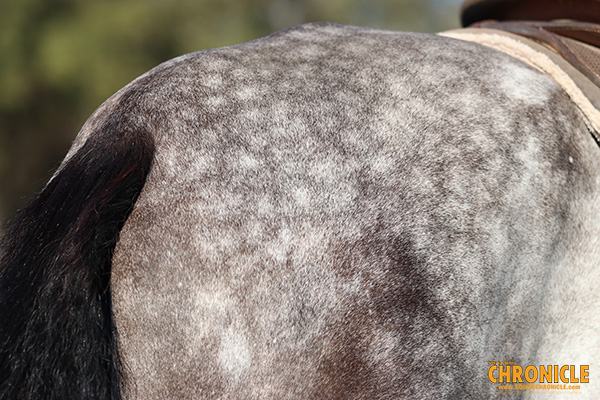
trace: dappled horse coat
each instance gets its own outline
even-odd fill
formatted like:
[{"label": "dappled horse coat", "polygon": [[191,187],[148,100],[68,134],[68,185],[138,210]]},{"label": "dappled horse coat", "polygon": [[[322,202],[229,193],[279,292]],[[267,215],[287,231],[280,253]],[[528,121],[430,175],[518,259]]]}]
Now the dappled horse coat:
[{"label": "dappled horse coat", "polygon": [[[593,364],[599,362],[599,307],[600,152],[577,109],[553,79],[508,56],[482,46],[433,35],[384,31],[331,24],[308,24],[238,46],[189,54],[161,64],[111,97],[87,121],[63,164],[41,194],[19,216],[6,238],[0,283],[1,398],[271,398],[275,399],[328,398],[379,399],[488,398],[507,396],[488,380],[488,361],[512,361],[518,364]],[[581,391],[590,398],[598,389],[598,380],[592,379]],[[536,392],[510,392],[519,398]]]}]

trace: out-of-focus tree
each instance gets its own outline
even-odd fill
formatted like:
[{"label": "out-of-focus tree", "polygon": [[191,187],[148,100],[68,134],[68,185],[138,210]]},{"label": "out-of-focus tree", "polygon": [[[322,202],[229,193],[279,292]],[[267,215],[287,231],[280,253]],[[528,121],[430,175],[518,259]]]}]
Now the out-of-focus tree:
[{"label": "out-of-focus tree", "polygon": [[132,79],[164,60],[189,52],[239,43],[288,27],[310,21],[329,21],[387,29],[431,32],[457,27],[459,0],[142,0],[0,0],[0,221],[4,219],[38,190],[50,176],[88,115],[105,99]]}]

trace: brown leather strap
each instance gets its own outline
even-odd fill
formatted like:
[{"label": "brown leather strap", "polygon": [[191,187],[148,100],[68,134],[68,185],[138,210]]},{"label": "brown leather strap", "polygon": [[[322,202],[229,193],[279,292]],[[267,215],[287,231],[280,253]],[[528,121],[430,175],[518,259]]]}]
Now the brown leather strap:
[{"label": "brown leather strap", "polygon": [[524,21],[508,22],[485,21],[474,25],[477,27],[501,30],[513,33],[533,39],[553,49],[595,84],[600,87],[600,25],[587,23],[571,22],[560,23]]},{"label": "brown leather strap", "polygon": [[461,22],[464,27],[469,26],[477,22],[491,19],[500,21],[515,20],[525,20],[548,21],[566,19],[574,20],[593,23],[600,23],[600,0],[465,0],[462,6],[461,13]]}]

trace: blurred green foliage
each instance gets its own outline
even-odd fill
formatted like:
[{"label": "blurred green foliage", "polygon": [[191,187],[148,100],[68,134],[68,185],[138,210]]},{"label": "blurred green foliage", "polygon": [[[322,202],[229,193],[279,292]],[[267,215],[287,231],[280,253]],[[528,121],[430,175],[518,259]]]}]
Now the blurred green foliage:
[{"label": "blurred green foliage", "polygon": [[458,27],[458,0],[159,0],[0,0],[0,221],[4,219],[42,187],[61,160],[81,125],[100,103],[131,80],[162,61],[189,52],[239,43],[262,36],[277,30],[310,21],[329,21],[388,29],[432,32]]}]

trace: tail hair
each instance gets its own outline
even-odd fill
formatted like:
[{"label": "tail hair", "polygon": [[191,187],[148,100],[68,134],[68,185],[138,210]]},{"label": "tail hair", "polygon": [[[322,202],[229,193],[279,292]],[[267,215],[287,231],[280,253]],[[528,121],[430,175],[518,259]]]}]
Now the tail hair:
[{"label": "tail hair", "polygon": [[154,144],[149,133],[115,117],[106,121],[63,166],[37,197],[8,224],[0,249],[0,399],[120,399],[119,376],[119,363],[111,308],[110,283],[111,258],[121,229],[142,189],[151,166],[154,152]]}]

